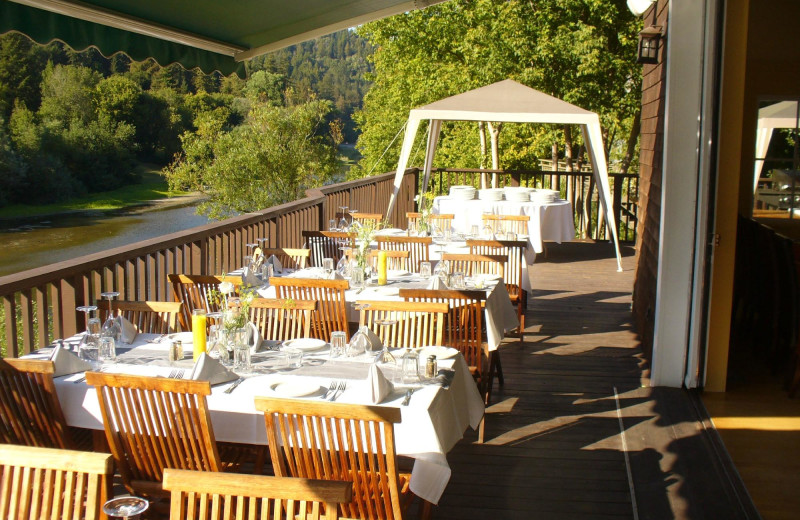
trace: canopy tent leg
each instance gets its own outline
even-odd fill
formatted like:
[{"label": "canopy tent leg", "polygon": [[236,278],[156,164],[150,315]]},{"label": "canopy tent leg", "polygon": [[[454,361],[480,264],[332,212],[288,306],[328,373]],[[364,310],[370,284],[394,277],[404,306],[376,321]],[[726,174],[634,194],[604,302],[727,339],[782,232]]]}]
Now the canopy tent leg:
[{"label": "canopy tent leg", "polygon": [[396,199],[402,185],[402,181],[413,145],[416,134],[420,123],[420,119],[409,119],[406,129],[394,181],[394,186],[385,217],[386,219],[390,219],[396,203]]},{"label": "canopy tent leg", "polygon": [[422,188],[423,193],[428,190],[429,181],[432,168],[433,159],[436,151],[441,130],[442,122],[441,120],[430,120],[424,168],[424,174]]},{"label": "canopy tent leg", "polygon": [[599,121],[588,125],[580,125],[584,140],[588,145],[594,172],[594,177],[600,191],[600,200],[605,216],[607,228],[611,230],[614,243],[618,267],[617,271],[622,273],[621,259],[621,255],[619,247],[618,236],[614,214],[610,203],[611,199],[607,168]]}]

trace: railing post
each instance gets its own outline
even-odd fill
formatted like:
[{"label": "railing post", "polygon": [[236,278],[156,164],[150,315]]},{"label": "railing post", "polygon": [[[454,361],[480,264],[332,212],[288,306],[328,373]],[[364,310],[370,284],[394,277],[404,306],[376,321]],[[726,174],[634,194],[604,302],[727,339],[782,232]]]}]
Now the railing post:
[{"label": "railing post", "polygon": [[5,335],[6,351],[5,355],[9,357],[18,357],[18,347],[16,342],[18,335],[15,295],[13,294],[3,296],[3,304],[5,316]]},{"label": "railing post", "polygon": [[620,175],[613,175],[614,180],[613,189],[613,209],[612,209],[617,229],[618,234],[621,220],[621,209],[622,187],[624,181],[624,177]]},{"label": "railing post", "polygon": [[519,171],[513,171],[510,176],[511,178],[511,186],[514,187],[519,187],[520,185],[520,181],[521,177]]}]

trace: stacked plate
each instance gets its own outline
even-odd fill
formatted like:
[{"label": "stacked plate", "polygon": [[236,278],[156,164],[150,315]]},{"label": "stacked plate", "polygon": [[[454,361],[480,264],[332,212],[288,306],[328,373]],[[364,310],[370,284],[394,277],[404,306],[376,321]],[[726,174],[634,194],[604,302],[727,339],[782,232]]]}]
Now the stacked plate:
[{"label": "stacked plate", "polygon": [[478,197],[480,200],[499,201],[503,200],[504,194],[504,190],[499,188],[494,188],[490,189],[484,189],[478,190]]},{"label": "stacked plate", "polygon": [[527,202],[531,200],[531,194],[534,190],[533,188],[521,187],[504,187],[505,196],[506,200],[510,201],[519,202]]},{"label": "stacked plate", "polygon": [[474,200],[477,190],[471,186],[453,186],[450,188],[449,195],[452,197],[461,200]]},{"label": "stacked plate", "polygon": [[537,189],[530,194],[530,200],[535,203],[544,204],[551,203],[558,199],[559,192],[555,190],[543,189]]}]

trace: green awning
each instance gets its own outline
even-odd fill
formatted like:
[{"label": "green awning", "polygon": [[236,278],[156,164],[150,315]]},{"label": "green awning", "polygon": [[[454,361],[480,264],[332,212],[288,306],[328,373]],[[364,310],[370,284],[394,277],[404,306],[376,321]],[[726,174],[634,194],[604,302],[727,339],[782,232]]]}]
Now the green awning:
[{"label": "green awning", "polygon": [[15,31],[25,34],[37,42],[44,44],[56,39],[79,51],[93,45],[106,57],[122,51],[137,62],[152,57],[161,65],[177,63],[189,69],[198,68],[207,73],[218,71],[225,75],[233,73],[245,76],[243,61],[258,55],[383,17],[435,4],[444,0],[258,0],[238,0],[231,2],[216,0],[94,0],[87,2],[60,0],[0,0],[0,34]]}]

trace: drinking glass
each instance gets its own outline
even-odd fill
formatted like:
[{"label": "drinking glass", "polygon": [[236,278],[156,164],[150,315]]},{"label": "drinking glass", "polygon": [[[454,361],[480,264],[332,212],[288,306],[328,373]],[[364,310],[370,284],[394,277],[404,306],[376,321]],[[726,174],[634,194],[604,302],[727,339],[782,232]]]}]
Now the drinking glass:
[{"label": "drinking glass", "polygon": [[[76,348],[77,353],[80,351],[80,345],[87,341],[89,336],[93,334],[99,334],[99,319],[91,316],[92,312],[97,310],[97,305],[87,305],[83,306],[78,306],[76,310],[85,313],[86,329],[79,344]],[[96,332],[91,331],[92,328],[96,328]]]},{"label": "drinking glass", "polygon": [[352,249],[348,247],[341,247],[342,254],[336,266],[336,271],[341,274],[343,278],[351,278],[351,266],[350,257],[352,254]]},{"label": "drinking glass", "polygon": [[341,231],[345,231],[348,229],[349,225],[346,219],[347,214],[348,206],[341,206],[339,207],[341,214],[341,219],[339,223],[339,230]]},{"label": "drinking glass", "polygon": [[116,343],[113,337],[107,336],[103,336],[99,339],[99,343],[97,357],[99,362],[113,364],[116,360]]},{"label": "drinking glass", "polygon": [[345,352],[346,343],[347,337],[346,332],[340,331],[335,331],[331,333],[331,340],[330,357],[335,358],[344,356]]},{"label": "drinking glass", "polygon": [[479,226],[477,225],[472,225],[470,235],[475,238],[477,238],[479,235]]},{"label": "drinking glass", "polygon": [[428,261],[422,261],[420,264],[420,277],[424,278],[426,279],[431,277],[431,263]]},{"label": "drinking glass", "polygon": [[402,363],[402,382],[405,384],[413,384],[419,382],[419,356],[417,350],[406,348]]},{"label": "drinking glass", "polygon": [[98,370],[100,367],[100,363],[98,357],[98,341],[95,335],[92,341],[88,341],[80,343],[78,354],[79,358],[87,362],[91,365],[92,370]]},{"label": "drinking glass", "polygon": [[328,230],[331,231],[336,231],[338,230],[336,222],[336,219],[330,219],[329,221]]},{"label": "drinking glass", "polygon": [[350,282],[353,288],[360,289],[364,287],[365,283],[365,273],[363,268],[357,266],[353,266],[351,270],[351,278]]},{"label": "drinking glass", "polygon": [[332,275],[334,267],[334,263],[333,258],[325,257],[327,258],[323,258],[322,266],[325,271],[326,274],[329,278]]},{"label": "drinking glass", "polygon": [[122,331],[119,323],[114,316],[112,305],[112,300],[120,295],[120,293],[115,291],[110,291],[101,293],[101,297],[108,300],[108,317],[102,326],[102,330],[101,334],[105,336],[112,336],[117,343],[120,339]]},{"label": "drinking glass", "polygon": [[451,284],[453,289],[466,289],[465,283],[464,276],[463,272],[455,271],[452,275],[451,280]]},{"label": "drinking glass", "polygon": [[131,520],[137,518],[149,508],[149,501],[143,498],[132,496],[113,498],[103,504],[103,512],[111,518],[122,519],[127,519]]},{"label": "drinking glass", "polygon": [[[389,334],[386,328],[395,325],[398,321],[394,313],[388,312],[382,317],[375,320],[375,323],[381,326],[384,330],[383,337],[388,338]],[[387,364],[396,365],[396,358],[388,351],[388,347],[386,343],[382,341],[382,349],[376,358],[376,362],[382,364]]]},{"label": "drinking glass", "polygon": [[302,365],[303,351],[299,349],[290,347],[283,349],[284,356],[286,365],[291,368],[300,368]]},{"label": "drinking glass", "polygon": [[249,332],[249,330],[244,328],[234,330],[234,352],[233,367],[235,371],[242,373],[248,373],[251,369],[251,354],[250,347],[247,340]]}]

